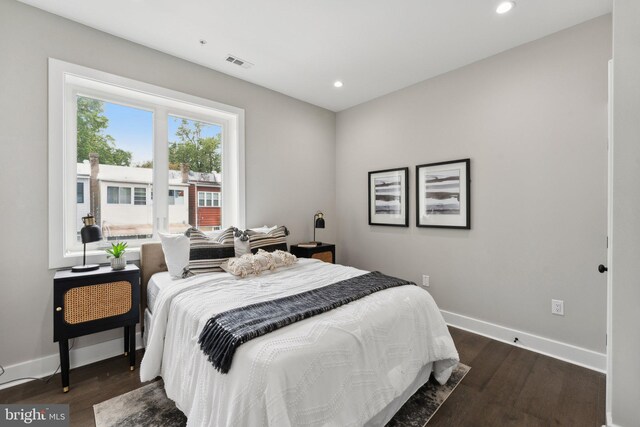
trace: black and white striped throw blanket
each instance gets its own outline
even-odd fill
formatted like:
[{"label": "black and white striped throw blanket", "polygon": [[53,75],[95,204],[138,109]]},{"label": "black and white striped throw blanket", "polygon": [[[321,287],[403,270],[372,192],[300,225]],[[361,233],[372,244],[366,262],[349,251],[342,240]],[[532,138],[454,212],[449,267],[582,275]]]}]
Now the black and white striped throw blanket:
[{"label": "black and white striped throw blanket", "polygon": [[198,342],[202,350],[216,369],[224,374],[228,373],[236,350],[242,344],[252,339],[299,321],[328,311],[382,290],[403,285],[415,285],[415,283],[393,277],[375,271],[298,294],[237,308],[218,314],[207,321],[200,335]]}]

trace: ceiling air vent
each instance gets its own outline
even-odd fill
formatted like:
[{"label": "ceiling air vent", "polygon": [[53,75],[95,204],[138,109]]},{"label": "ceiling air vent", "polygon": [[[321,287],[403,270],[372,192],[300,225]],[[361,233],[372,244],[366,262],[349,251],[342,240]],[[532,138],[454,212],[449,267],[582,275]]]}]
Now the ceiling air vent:
[{"label": "ceiling air vent", "polygon": [[246,69],[251,68],[254,64],[251,63],[247,61],[232,55],[228,54],[226,58],[226,61],[233,64],[240,66]]}]

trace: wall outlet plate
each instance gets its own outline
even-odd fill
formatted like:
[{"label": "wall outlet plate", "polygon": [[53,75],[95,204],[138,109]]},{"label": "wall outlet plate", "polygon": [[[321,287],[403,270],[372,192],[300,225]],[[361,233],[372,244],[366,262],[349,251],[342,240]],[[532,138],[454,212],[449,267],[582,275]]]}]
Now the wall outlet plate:
[{"label": "wall outlet plate", "polygon": [[552,299],[551,308],[551,310],[552,314],[557,315],[564,316],[564,303],[562,300],[558,300]]},{"label": "wall outlet plate", "polygon": [[429,275],[423,275],[422,278],[422,285],[425,287],[429,287],[430,285],[430,280]]}]

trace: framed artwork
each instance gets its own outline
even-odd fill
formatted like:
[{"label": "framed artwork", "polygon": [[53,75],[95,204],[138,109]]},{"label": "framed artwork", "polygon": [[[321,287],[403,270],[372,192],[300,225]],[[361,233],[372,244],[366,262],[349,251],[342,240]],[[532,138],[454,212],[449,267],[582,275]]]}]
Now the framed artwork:
[{"label": "framed artwork", "polygon": [[368,221],[369,225],[379,225],[409,227],[408,210],[408,201],[409,197],[408,186],[408,167],[403,168],[392,169],[368,172]]},{"label": "framed artwork", "polygon": [[470,229],[470,216],[471,211],[470,198],[470,159],[458,160],[420,165],[416,166],[416,226],[421,227],[432,227]]}]

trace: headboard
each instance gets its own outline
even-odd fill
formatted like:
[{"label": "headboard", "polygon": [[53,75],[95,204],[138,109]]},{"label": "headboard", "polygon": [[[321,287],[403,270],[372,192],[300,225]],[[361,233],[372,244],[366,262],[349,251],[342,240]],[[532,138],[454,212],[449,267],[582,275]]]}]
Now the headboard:
[{"label": "headboard", "polygon": [[141,281],[141,331],[144,331],[144,314],[147,307],[147,285],[152,275],[158,272],[167,271],[167,268],[161,243],[157,242],[150,243],[143,243],[140,248],[140,259]]}]

